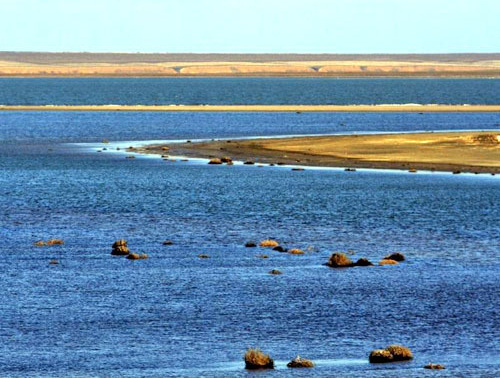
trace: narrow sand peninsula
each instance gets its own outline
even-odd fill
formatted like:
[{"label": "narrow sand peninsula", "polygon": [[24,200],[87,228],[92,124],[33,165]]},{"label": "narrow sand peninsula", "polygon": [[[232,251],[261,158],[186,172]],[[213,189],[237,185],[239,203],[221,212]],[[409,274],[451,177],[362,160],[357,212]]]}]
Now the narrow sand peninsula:
[{"label": "narrow sand peninsula", "polygon": [[139,111],[186,112],[500,112],[500,105],[449,105],[431,104],[425,105],[411,104],[395,105],[11,105],[0,105],[0,111],[116,111]]},{"label": "narrow sand peninsula", "polygon": [[[460,132],[364,135],[302,137],[272,139],[228,140],[194,143],[170,144],[168,153],[175,156],[184,156],[210,158],[228,156],[235,160],[280,164],[356,168],[366,168],[443,171],[485,173],[500,173],[500,131],[485,131],[483,132]],[[135,151],[139,152],[159,154],[166,154],[165,146],[149,146]]]}]

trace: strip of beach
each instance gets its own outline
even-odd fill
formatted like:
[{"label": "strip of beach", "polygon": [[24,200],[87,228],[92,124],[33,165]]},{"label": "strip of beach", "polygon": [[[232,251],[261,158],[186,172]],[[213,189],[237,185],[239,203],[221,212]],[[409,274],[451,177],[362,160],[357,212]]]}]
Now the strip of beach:
[{"label": "strip of beach", "polygon": [[0,111],[122,111],[169,112],[296,112],[300,113],[305,112],[415,112],[500,112],[500,105],[475,105],[415,104],[384,104],[382,105],[0,105]]},{"label": "strip of beach", "polygon": [[352,170],[356,168],[386,169],[407,170],[413,172],[420,170],[495,174],[500,173],[500,131],[472,131],[470,132],[449,132],[396,134],[317,136],[236,140],[222,140],[199,142],[174,143],[166,145],[154,145],[128,149],[133,152],[163,155],[166,159],[169,155],[213,159],[219,159],[225,157],[237,161],[243,161],[249,164],[262,164],[304,166],[337,167]]}]

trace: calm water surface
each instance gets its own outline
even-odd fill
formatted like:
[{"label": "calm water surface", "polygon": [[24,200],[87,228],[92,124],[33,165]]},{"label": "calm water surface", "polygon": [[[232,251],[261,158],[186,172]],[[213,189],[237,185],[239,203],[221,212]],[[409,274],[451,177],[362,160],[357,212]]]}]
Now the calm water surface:
[{"label": "calm water surface", "polygon": [[395,78],[267,78],[209,78],[0,78],[0,105],[37,105],[54,104],[65,105],[124,104],[132,105],[139,104],[157,105],[168,104],[356,104],[403,104],[408,103],[431,104],[500,104],[500,79],[459,79]]},{"label": "calm water surface", "polygon": [[[191,162],[165,162],[158,158],[125,159],[121,153],[97,152],[88,146],[111,147],[118,141],[236,137],[267,135],[471,129],[499,129],[499,114],[276,114],[212,113],[208,114],[15,112],[0,114],[0,281],[4,292],[0,305],[0,376],[5,377],[48,376],[152,376],[228,376],[311,376],[311,371],[289,371],[284,364],[298,353],[317,361],[313,376],[416,377],[436,375],[421,368],[428,362],[444,363],[448,368],[440,376],[491,377],[500,375],[499,283],[500,231],[500,182],[498,176],[365,171],[315,170],[296,172],[281,167],[213,166]],[[408,260],[397,266],[336,270],[323,266],[332,251],[354,249],[354,258],[366,257],[375,262],[391,251],[402,251]],[[367,363],[369,350],[397,342],[411,347],[416,358],[412,362],[375,366]],[[278,361],[278,370],[256,374],[243,369],[242,355],[248,346],[260,346]],[[287,246],[312,249],[301,257],[258,248],[244,248],[245,241],[274,237]],[[132,251],[149,253],[149,260],[131,261],[110,256],[112,242],[125,237]],[[63,246],[35,247],[33,241],[55,237],[67,241]],[[267,271],[275,268],[284,271],[282,276],[270,276]],[[164,239],[174,240],[174,246],[162,246]],[[51,258],[59,259],[60,265],[48,265]],[[210,259],[198,259],[200,253],[210,254]],[[108,137],[110,145],[98,143]],[[255,257],[266,252],[268,259]]]}]

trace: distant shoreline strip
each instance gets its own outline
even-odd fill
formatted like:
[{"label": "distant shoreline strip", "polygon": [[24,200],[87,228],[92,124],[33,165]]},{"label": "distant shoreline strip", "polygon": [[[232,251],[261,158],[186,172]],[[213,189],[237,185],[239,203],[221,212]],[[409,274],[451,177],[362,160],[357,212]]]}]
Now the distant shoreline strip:
[{"label": "distant shoreline strip", "polygon": [[382,105],[0,105],[0,111],[136,111],[159,112],[416,112],[500,112],[500,105],[452,105],[430,104],[386,104]]}]

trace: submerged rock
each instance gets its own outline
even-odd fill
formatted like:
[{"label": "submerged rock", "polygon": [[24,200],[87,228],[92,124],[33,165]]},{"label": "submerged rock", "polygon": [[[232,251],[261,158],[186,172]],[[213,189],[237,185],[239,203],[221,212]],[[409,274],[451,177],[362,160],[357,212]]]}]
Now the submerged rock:
[{"label": "submerged rock", "polygon": [[297,357],[289,362],[287,365],[287,367],[292,368],[311,368],[315,366],[313,362],[310,360],[303,358],[301,358],[298,354]]},{"label": "submerged rock", "polygon": [[274,269],[270,271],[269,270],[269,274],[274,275],[280,275],[283,273],[280,270]]},{"label": "submerged rock", "polygon": [[255,247],[257,246],[255,242],[250,241],[250,242],[245,243],[245,247],[250,248]]},{"label": "submerged rock", "polygon": [[220,158],[222,159],[220,159],[222,163],[228,163],[232,162],[232,159],[230,157],[226,156],[222,157]]},{"label": "submerged rock", "polygon": [[210,258],[211,257],[207,254],[199,254],[198,257],[204,259]]},{"label": "submerged rock", "polygon": [[256,164],[252,161],[245,161],[244,164],[247,165],[253,165]]},{"label": "submerged rock", "polygon": [[56,259],[51,259],[49,263],[51,265],[55,265],[59,264],[58,260]]},{"label": "submerged rock", "polygon": [[293,254],[304,254],[304,251],[300,249],[296,248],[288,250],[288,253]]},{"label": "submerged rock", "polygon": [[33,243],[36,246],[45,246],[46,244],[46,242],[42,240],[40,240]]},{"label": "submerged rock", "polygon": [[127,259],[132,260],[138,260],[140,259],[140,255],[136,253],[130,253],[127,255]]},{"label": "submerged rock", "polygon": [[166,240],[161,243],[164,245],[172,245],[174,244],[173,241],[169,240]]},{"label": "submerged rock", "polygon": [[274,247],[273,250],[279,252],[285,252],[289,251],[287,249],[283,247],[278,245],[279,246]]},{"label": "submerged rock", "polygon": [[351,259],[346,256],[345,253],[337,252],[331,255],[327,264],[329,266],[335,268],[339,268],[350,267],[354,266],[354,265]]},{"label": "submerged rock", "polygon": [[244,356],[245,365],[245,369],[251,370],[264,369],[274,369],[274,362],[272,358],[267,354],[266,354],[257,348],[249,348],[246,352]]},{"label": "submerged rock", "polygon": [[380,266],[389,265],[397,265],[398,263],[397,261],[390,259],[385,258],[381,260],[380,260],[379,264]]},{"label": "submerged rock", "polygon": [[64,244],[64,241],[61,239],[52,239],[48,240],[46,244],[49,245],[60,245]]},{"label": "submerged rock", "polygon": [[424,366],[425,369],[440,370],[445,369],[445,366],[441,364],[438,364],[430,363]]}]

